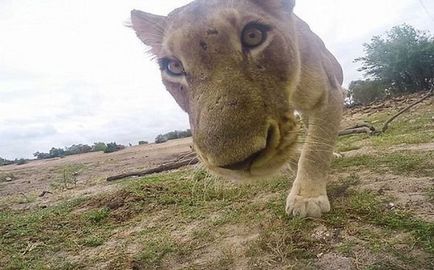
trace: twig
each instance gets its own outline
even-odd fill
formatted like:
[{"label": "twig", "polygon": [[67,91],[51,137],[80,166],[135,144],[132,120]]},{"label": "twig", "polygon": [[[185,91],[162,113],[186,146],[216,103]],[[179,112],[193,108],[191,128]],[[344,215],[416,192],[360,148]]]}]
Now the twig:
[{"label": "twig", "polygon": [[18,193],[23,196],[26,200],[27,203],[30,203],[31,201],[26,195],[26,194],[22,192]]},{"label": "twig", "polygon": [[411,108],[422,102],[433,95],[433,89],[432,87],[428,94],[427,94],[417,101],[415,102],[403,109],[386,121],[381,131],[383,134],[388,128],[390,123],[399,116],[410,109]]},{"label": "twig", "polygon": [[43,197],[48,194],[54,194],[52,192],[48,191],[43,191],[39,196],[39,197]]}]

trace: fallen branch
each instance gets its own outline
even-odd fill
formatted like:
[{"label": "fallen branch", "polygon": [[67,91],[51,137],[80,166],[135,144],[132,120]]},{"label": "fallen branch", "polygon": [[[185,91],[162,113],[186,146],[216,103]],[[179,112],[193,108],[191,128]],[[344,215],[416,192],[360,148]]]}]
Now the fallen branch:
[{"label": "fallen branch", "polygon": [[113,181],[129,177],[139,177],[151,174],[158,173],[162,172],[177,169],[186,166],[195,164],[199,162],[199,161],[197,157],[193,157],[191,158],[182,160],[177,162],[173,162],[167,163],[157,167],[141,171],[122,174],[114,176],[109,177],[105,180],[109,181]]},{"label": "fallen branch", "polygon": [[394,120],[399,116],[407,111],[413,107],[427,99],[432,96],[433,96],[433,89],[432,87],[428,94],[427,94],[417,101],[408,106],[397,113],[387,120],[383,126],[382,130],[381,131],[383,134],[388,128],[390,123]]},{"label": "fallen branch", "polygon": [[366,134],[370,135],[374,132],[372,130],[366,127],[361,127],[359,128],[346,129],[341,131],[340,131],[338,135],[341,136],[349,135],[354,134]]},{"label": "fallen branch", "polygon": [[357,124],[357,125],[345,129],[339,132],[338,135],[341,136],[349,135],[354,134],[364,134],[373,135],[378,133],[376,129],[372,125],[366,124]]}]

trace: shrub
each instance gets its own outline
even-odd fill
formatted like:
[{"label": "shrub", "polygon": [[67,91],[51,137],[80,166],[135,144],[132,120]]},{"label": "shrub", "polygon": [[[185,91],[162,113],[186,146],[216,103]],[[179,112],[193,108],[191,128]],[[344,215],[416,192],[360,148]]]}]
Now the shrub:
[{"label": "shrub", "polygon": [[23,158],[19,159],[17,159],[15,160],[15,164],[19,165],[23,165],[27,163],[27,160]]},{"label": "shrub", "polygon": [[353,103],[365,105],[375,101],[382,100],[386,97],[386,93],[385,86],[382,81],[378,80],[369,80],[362,81],[364,80],[352,81],[349,86],[349,97],[352,102]]},{"label": "shrub", "polygon": [[14,162],[0,157],[0,166],[9,165],[13,164]]},{"label": "shrub", "polygon": [[112,143],[108,143],[106,148],[104,152],[105,153],[110,153],[125,149],[126,147],[123,145],[118,145],[117,143],[113,142]]},{"label": "shrub", "polygon": [[94,152],[98,152],[102,151],[103,152],[107,149],[107,145],[105,143],[101,142],[95,142],[92,148],[92,149]]},{"label": "shrub", "polygon": [[160,134],[160,135],[157,136],[155,140],[155,143],[160,144],[168,141],[168,138],[165,136]]},{"label": "shrub", "polygon": [[146,141],[139,141],[139,145],[145,145],[150,144]]}]

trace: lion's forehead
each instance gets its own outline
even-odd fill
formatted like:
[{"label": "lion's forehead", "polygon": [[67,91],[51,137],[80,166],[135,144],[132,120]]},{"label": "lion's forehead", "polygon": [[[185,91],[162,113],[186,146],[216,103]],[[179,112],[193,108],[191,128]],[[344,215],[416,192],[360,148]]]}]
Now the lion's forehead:
[{"label": "lion's forehead", "polygon": [[238,44],[239,39],[239,35],[243,28],[248,22],[255,21],[267,22],[270,18],[265,11],[248,1],[212,1],[195,1],[169,14],[168,19],[169,23],[164,35],[163,45],[166,53],[181,54],[200,47],[205,51],[207,47],[206,40],[213,41],[223,41],[229,46]]}]

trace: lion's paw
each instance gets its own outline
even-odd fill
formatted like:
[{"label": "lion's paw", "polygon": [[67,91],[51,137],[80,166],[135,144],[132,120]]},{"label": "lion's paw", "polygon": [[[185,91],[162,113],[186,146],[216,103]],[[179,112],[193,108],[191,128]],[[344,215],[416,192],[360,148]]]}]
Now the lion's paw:
[{"label": "lion's paw", "polygon": [[286,203],[286,214],[302,217],[321,217],[322,213],[330,212],[330,204],[327,195],[323,195],[316,197],[305,197],[291,193],[288,195]]}]

